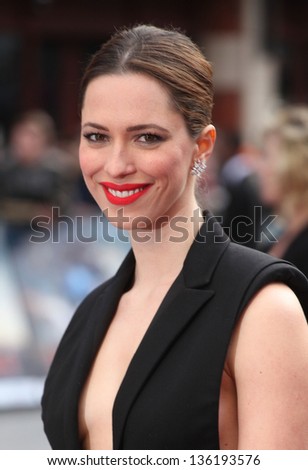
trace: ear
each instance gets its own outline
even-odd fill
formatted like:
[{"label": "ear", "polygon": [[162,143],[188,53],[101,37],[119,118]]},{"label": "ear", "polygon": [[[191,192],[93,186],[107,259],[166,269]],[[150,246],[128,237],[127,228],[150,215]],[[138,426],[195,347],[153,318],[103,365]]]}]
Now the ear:
[{"label": "ear", "polygon": [[208,159],[212,153],[213,151],[216,138],[216,131],[215,127],[211,124],[206,126],[196,140],[197,148],[197,153],[195,157],[195,158],[202,159]]}]

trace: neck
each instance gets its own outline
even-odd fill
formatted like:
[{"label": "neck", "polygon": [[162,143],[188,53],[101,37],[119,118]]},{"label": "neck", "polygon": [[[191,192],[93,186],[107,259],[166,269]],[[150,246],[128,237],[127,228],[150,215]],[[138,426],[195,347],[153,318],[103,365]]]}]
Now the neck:
[{"label": "neck", "polygon": [[134,285],[142,286],[168,283],[172,282],[181,270],[186,256],[203,221],[202,212],[196,207],[191,216],[175,218],[169,223],[149,232],[133,232],[130,234],[132,247],[136,260],[135,281]]}]

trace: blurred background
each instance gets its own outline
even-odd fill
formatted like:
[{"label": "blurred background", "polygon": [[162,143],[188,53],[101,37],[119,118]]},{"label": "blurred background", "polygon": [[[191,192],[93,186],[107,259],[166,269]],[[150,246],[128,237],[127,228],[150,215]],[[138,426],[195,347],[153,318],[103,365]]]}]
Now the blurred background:
[{"label": "blurred background", "polygon": [[[308,0],[176,0],[146,0],[0,0],[0,449],[49,449],[40,420],[40,399],[45,376],[60,338],[77,305],[90,290],[113,274],[130,247],[125,234],[117,232],[104,220],[85,189],[78,166],[79,119],[77,106],[79,81],[86,62],[92,54],[116,28],[145,22],[160,26],[173,25],[182,29],[201,46],[214,68],[215,98],[213,121],[218,130],[218,139],[208,176],[208,203],[216,215],[224,214],[230,198],[227,188],[232,179],[232,157],[240,155],[241,164],[236,166],[236,177],[243,179],[253,173],[260,151],[260,137],[265,116],[280,103],[308,103]],[[241,203],[251,204],[248,208],[236,207],[236,215],[257,205],[263,207],[258,194],[250,189],[249,200],[241,192]]]}]

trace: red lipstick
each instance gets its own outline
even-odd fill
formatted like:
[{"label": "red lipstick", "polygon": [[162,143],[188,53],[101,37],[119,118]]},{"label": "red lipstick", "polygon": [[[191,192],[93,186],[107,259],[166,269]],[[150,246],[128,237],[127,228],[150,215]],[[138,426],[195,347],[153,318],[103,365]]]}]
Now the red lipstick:
[{"label": "red lipstick", "polygon": [[101,185],[109,202],[116,205],[127,205],[133,203],[147,192],[151,185],[149,184],[137,184],[139,183],[131,184],[121,184],[121,185],[109,182],[100,182]]}]

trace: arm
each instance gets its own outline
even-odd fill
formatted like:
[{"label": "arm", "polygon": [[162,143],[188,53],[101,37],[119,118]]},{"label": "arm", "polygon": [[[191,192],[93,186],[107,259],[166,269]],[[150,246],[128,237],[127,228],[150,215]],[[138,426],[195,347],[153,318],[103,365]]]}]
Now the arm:
[{"label": "arm", "polygon": [[270,284],[262,289],[254,298],[247,308],[238,325],[233,337],[228,354],[228,363],[236,384],[238,405],[239,449],[308,449],[308,328],[306,320],[298,300],[292,290],[283,284]]}]

